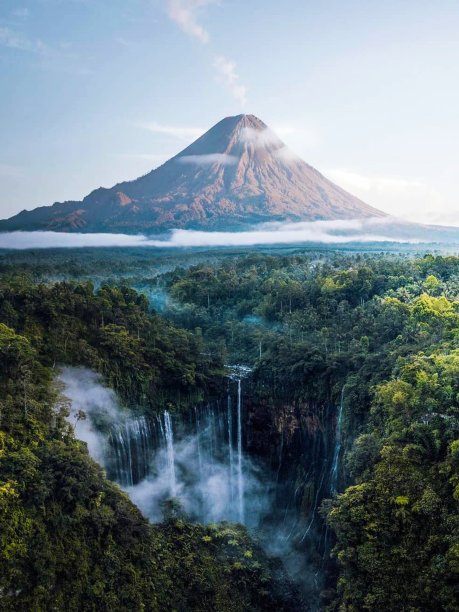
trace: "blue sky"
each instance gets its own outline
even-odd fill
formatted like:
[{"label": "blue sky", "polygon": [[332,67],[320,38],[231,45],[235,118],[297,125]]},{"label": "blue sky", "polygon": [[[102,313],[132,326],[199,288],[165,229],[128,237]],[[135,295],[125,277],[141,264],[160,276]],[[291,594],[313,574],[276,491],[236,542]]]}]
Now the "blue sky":
[{"label": "blue sky", "polygon": [[0,151],[1,217],[9,216],[22,209],[69,199],[79,199],[93,189],[140,176],[180,150],[224,116],[244,112],[260,116],[298,154],[344,188],[386,211],[412,220],[459,225],[459,3],[455,0],[318,1],[224,0],[2,0],[0,6],[0,124],[2,145]]}]

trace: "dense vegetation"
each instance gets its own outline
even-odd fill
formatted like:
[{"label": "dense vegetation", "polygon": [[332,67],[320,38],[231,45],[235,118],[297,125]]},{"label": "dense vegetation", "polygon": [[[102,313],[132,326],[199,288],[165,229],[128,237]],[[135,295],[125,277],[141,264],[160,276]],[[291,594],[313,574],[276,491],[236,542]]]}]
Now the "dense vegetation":
[{"label": "dense vegetation", "polygon": [[199,325],[208,341],[233,355],[243,355],[255,365],[254,378],[259,398],[334,401],[344,387],[346,452],[341,475],[343,494],[323,504],[323,512],[337,537],[333,554],[339,563],[336,595],[330,597],[329,609],[452,610],[459,608],[459,300],[459,258],[426,256],[418,260],[361,256],[349,258],[338,255],[321,261],[302,256],[280,258],[254,256],[223,264],[218,269],[204,265],[167,275],[171,295],[181,304],[170,315],[188,326]]},{"label": "dense vegetation", "polygon": [[[438,610],[457,610],[459,601],[459,351],[446,344],[430,351],[399,360],[390,380],[375,387],[369,421],[364,432],[357,438],[346,460],[355,484],[348,487],[330,509],[328,519],[337,534],[336,554],[342,568],[337,590],[343,609]],[[457,341],[459,322],[456,314],[455,331]]]},{"label": "dense vegetation", "polygon": [[207,361],[201,362],[199,346],[189,334],[148,313],[144,298],[128,288],[101,288],[96,294],[89,284],[32,285],[20,279],[2,280],[0,306],[0,408],[0,602],[1,610],[238,610],[295,609],[297,604],[279,567],[268,562],[243,528],[228,525],[208,526],[190,525],[172,509],[165,509],[165,524],[150,526],[119,488],[107,481],[101,469],[89,458],[85,444],[76,441],[65,418],[69,409],[53,383],[55,363],[85,364],[99,370],[127,400],[142,399],[146,393],[153,395],[150,409],[171,398],[172,389],[186,396],[206,388],[212,372]]},{"label": "dense vegetation", "polygon": [[42,364],[50,366],[57,364],[83,365],[101,373],[109,385],[115,388],[129,405],[162,406],[170,399],[176,404],[210,392],[214,373],[222,365],[204,353],[199,338],[166,322],[160,317],[150,312],[146,298],[126,286],[113,287],[103,286],[96,291],[90,282],[77,284],[65,282],[48,285],[30,283],[21,276],[0,280],[0,321],[26,337],[39,354]]},{"label": "dense vegetation", "polygon": [[[39,609],[49,609],[50,593],[57,609],[77,609],[85,599],[88,609],[217,609],[296,609],[287,582],[283,592],[261,553],[241,529],[227,525],[204,527],[189,524],[174,513],[164,525],[150,526],[89,459],[83,446],[75,441],[63,417],[66,408],[52,384],[53,368],[60,363],[88,366],[100,372],[130,405],[139,410],[155,410],[172,402],[185,409],[192,401],[217,393],[223,363],[244,362],[254,367],[252,381],[254,401],[315,402],[336,406],[343,389],[343,454],[340,464],[340,495],[322,503],[322,513],[334,535],[332,558],[324,604],[331,610],[457,610],[459,599],[459,258],[451,256],[398,257],[393,255],[322,253],[299,253],[282,256],[255,253],[198,262],[192,267],[160,266],[127,268],[122,282],[103,283],[96,292],[89,282],[35,282],[25,257],[20,270],[5,262],[0,287],[1,413],[0,506],[2,525],[2,594],[10,609],[26,609],[36,600]],[[78,270],[78,277],[91,277],[95,267],[92,255]],[[44,262],[40,280],[52,277],[53,264]],[[163,317],[149,310],[161,297]]]}]

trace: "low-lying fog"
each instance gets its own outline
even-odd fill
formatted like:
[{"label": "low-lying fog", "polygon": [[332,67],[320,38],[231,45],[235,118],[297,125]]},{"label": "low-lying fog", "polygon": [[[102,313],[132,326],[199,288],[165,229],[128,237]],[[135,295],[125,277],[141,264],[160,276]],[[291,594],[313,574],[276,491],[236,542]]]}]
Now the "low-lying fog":
[{"label": "low-lying fog", "polygon": [[437,241],[459,242],[459,228],[429,228],[421,226],[415,226],[391,217],[384,218],[302,222],[291,223],[287,222],[266,223],[258,225],[247,231],[235,232],[190,230],[176,229],[163,236],[132,235],[105,233],[65,233],[48,231],[0,233],[0,248],[13,249],[74,247],[155,247],[168,248],[271,245],[280,244],[314,243],[333,244],[385,242],[410,243]]}]

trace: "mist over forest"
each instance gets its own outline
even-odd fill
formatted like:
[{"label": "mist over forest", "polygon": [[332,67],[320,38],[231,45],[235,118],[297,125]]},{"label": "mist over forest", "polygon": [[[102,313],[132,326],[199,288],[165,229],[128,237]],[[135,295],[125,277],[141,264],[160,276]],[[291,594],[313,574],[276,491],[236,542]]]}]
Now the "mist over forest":
[{"label": "mist over forest", "polygon": [[254,249],[248,253],[223,249],[195,252],[107,249],[22,251],[0,257],[2,456],[2,597],[6,609],[48,608],[50,597],[62,607],[81,609],[104,606],[109,599],[117,609],[319,610],[380,608],[457,609],[458,598],[455,560],[458,547],[456,449],[458,439],[459,261],[454,254],[380,252],[371,246],[361,249]]}]

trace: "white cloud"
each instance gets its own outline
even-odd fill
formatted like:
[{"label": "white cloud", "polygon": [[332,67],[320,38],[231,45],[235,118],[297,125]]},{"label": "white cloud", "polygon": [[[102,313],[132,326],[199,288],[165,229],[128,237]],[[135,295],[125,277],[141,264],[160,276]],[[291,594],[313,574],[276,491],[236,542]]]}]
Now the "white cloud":
[{"label": "white cloud", "polygon": [[369,175],[346,169],[339,168],[329,170],[324,173],[336,183],[368,203],[390,214],[397,215],[414,222],[448,224],[459,225],[459,212],[457,203],[446,198],[439,191],[425,181],[418,178],[411,178]]},{"label": "white cloud", "polygon": [[0,248],[20,249],[33,248],[105,246],[126,246],[177,247],[253,246],[252,245],[317,243],[334,244],[376,242],[419,242],[418,237],[413,238],[400,235],[403,231],[403,223],[391,218],[386,219],[344,220],[289,223],[277,223],[261,224],[248,231],[236,232],[173,230],[169,237],[162,239],[150,238],[143,235],[62,233],[48,231],[0,233]]},{"label": "white cloud", "polygon": [[160,153],[156,154],[140,153],[127,153],[125,154],[117,154],[117,156],[126,159],[135,159],[149,161],[157,163],[162,163],[166,161],[171,158],[175,154],[170,154]]},{"label": "white cloud", "polygon": [[[209,43],[209,33],[198,20],[198,14],[199,10],[207,6],[216,2],[218,0],[167,0],[167,11],[170,18],[186,33],[204,44]],[[216,80],[226,88],[235,99],[239,101],[241,105],[245,105],[247,94],[247,87],[240,83],[240,78],[236,71],[236,66],[235,62],[221,55],[214,56],[213,65],[216,71]]]},{"label": "white cloud", "polygon": [[374,190],[381,191],[389,190],[402,192],[414,190],[419,190],[424,191],[427,187],[422,181],[416,180],[409,180],[397,177],[369,176],[342,169],[330,169],[327,174],[334,179],[332,180],[340,181],[354,188],[369,192]]},{"label": "white cloud", "polygon": [[21,8],[18,8],[14,10],[13,9],[12,16],[21,19],[25,19],[29,17],[30,13],[29,9],[25,7]]},{"label": "white cloud", "polygon": [[286,146],[283,146],[274,152],[274,156],[281,160],[285,162],[288,162],[301,161],[301,159],[296,153]]},{"label": "white cloud", "polygon": [[188,163],[200,165],[210,165],[215,163],[225,165],[233,165],[237,163],[238,159],[236,156],[222,153],[212,153],[214,154],[192,155],[187,155],[178,157],[177,161],[181,163]]},{"label": "white cloud", "polygon": [[276,134],[276,133],[268,128],[262,129],[258,129],[250,127],[245,127],[241,130],[240,137],[241,141],[244,142],[253,144],[256,147],[264,147],[270,145],[277,145],[280,147],[284,146],[282,142]]},{"label": "white cloud", "polygon": [[193,127],[164,125],[156,122],[136,122],[136,126],[154,133],[162,134],[182,140],[188,141],[191,139],[195,139],[202,135],[205,131],[203,128]]},{"label": "white cloud", "polygon": [[79,76],[85,76],[92,74],[92,70],[81,65],[81,60],[78,54],[72,52],[72,44],[66,41],[62,41],[54,46],[48,44],[37,38],[31,38],[20,32],[7,27],[0,27],[0,47],[5,47],[19,52],[31,54],[37,58],[37,64],[41,69],[50,70],[56,70]]},{"label": "white cloud", "polygon": [[272,130],[282,139],[290,144],[295,149],[301,151],[306,150],[306,151],[316,146],[319,141],[318,135],[316,130],[310,127],[303,125],[296,125],[281,124],[277,125],[273,125]]},{"label": "white cloud", "polygon": [[16,179],[23,178],[24,174],[24,171],[22,167],[11,164],[5,163],[0,163],[0,177],[12,179]]},{"label": "white cloud", "polygon": [[343,244],[353,242],[416,242],[416,239],[399,238],[392,235],[390,229],[396,221],[390,219],[386,220],[387,235],[383,234],[384,230],[379,221],[373,225],[373,220],[369,219],[363,220],[346,220],[322,221],[290,223],[274,223],[262,224],[249,231],[239,232],[213,232],[189,230],[174,230],[167,242],[151,240],[147,242],[153,246],[183,247],[246,246],[269,244],[289,244],[306,242],[332,244]]},{"label": "white cloud", "polygon": [[242,142],[251,144],[256,148],[260,148],[271,147],[272,153],[275,157],[282,161],[287,162],[301,161],[301,158],[281,141],[277,134],[277,132],[268,128],[260,130],[252,127],[246,127],[241,130],[240,138]]},{"label": "white cloud", "polygon": [[430,210],[425,216],[425,223],[432,224],[439,224],[444,225],[455,226],[459,227],[459,206],[453,204],[447,211],[444,206],[441,210],[436,209]]},{"label": "white cloud", "polygon": [[205,45],[209,40],[209,35],[207,31],[198,21],[197,14],[200,9],[214,2],[214,0],[167,0],[167,11],[169,16],[184,32],[193,37]]},{"label": "white cloud", "polygon": [[247,94],[247,88],[240,83],[240,78],[236,71],[236,66],[235,62],[223,56],[220,55],[215,57],[213,65],[217,73],[216,80],[220,83],[230,92],[233,97],[241,103],[241,105],[245,105]]},{"label": "white cloud", "polygon": [[49,47],[39,39],[32,39],[27,37],[21,33],[6,27],[0,27],[0,46],[27,52],[43,55],[49,53]]},{"label": "white cloud", "polygon": [[131,42],[123,37],[122,36],[118,36],[114,38],[115,42],[119,44],[119,45],[129,49],[130,48],[133,46]]}]

